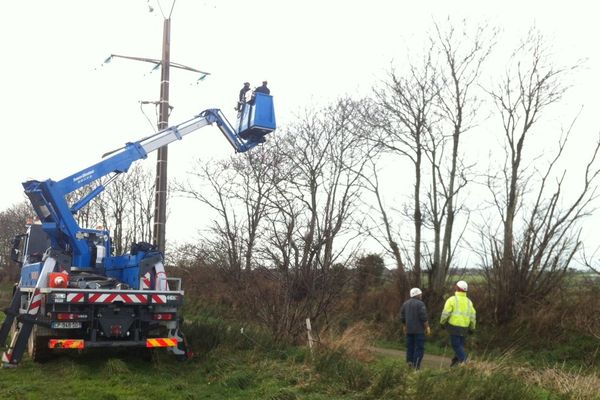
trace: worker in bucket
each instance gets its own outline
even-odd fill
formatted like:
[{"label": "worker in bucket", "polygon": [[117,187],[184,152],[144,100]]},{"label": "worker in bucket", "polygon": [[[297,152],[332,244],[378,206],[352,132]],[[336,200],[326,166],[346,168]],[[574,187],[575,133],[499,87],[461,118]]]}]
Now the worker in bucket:
[{"label": "worker in bucket", "polygon": [[246,102],[246,96],[247,92],[251,90],[250,87],[250,83],[248,82],[244,82],[243,87],[240,89],[238,101],[237,105],[235,109],[237,111],[241,111],[242,107]]},{"label": "worker in bucket", "polygon": [[453,366],[466,362],[468,354],[465,351],[465,339],[468,334],[472,334],[476,327],[476,311],[471,300],[467,297],[468,287],[467,282],[460,280],[455,285],[455,294],[446,300],[440,319],[440,326],[447,327],[450,337],[450,341],[455,354],[450,365]]},{"label": "worker in bucket", "polygon": [[270,90],[267,86],[268,82],[266,81],[267,80],[263,81],[261,86],[256,87],[253,92],[250,101],[247,103],[252,105],[255,103],[256,93],[262,93],[268,95],[270,95]]},{"label": "worker in bucket", "polygon": [[268,83],[265,79],[265,81],[263,81],[261,86],[260,86],[255,89],[255,93],[263,93],[269,95],[270,95],[270,90],[267,86],[267,82]]},{"label": "worker in bucket", "polygon": [[400,312],[400,319],[406,339],[406,360],[408,365],[416,369],[420,368],[421,362],[424,356],[425,342],[425,335],[429,336],[431,334],[426,307],[422,299],[422,291],[418,288],[412,288],[410,291],[410,297],[402,306]]}]

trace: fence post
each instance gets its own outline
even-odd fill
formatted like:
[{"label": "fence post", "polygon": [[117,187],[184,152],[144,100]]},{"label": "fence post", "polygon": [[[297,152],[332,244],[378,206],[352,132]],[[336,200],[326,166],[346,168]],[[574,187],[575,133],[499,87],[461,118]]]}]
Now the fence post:
[{"label": "fence post", "polygon": [[310,318],[306,318],[306,324],[308,340],[308,344],[311,354],[313,351],[313,339],[311,329],[311,325]]}]

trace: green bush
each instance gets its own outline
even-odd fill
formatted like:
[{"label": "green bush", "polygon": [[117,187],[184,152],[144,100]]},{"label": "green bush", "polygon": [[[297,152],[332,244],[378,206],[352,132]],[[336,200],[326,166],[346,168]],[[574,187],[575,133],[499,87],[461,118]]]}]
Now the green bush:
[{"label": "green bush", "polygon": [[314,361],[314,366],[316,371],[323,376],[334,381],[341,381],[349,390],[363,390],[370,384],[371,372],[367,366],[359,361],[350,357],[341,349],[333,350],[323,349],[316,354]]},{"label": "green bush", "polygon": [[193,352],[198,355],[203,355],[208,353],[218,347],[224,347],[231,350],[240,351],[258,349],[265,352],[265,354],[273,358],[287,358],[286,351],[290,347],[282,343],[275,342],[272,336],[264,330],[253,327],[249,328],[238,322],[224,320],[206,313],[199,312],[194,320],[190,322],[189,320],[183,325],[182,329]]},{"label": "green bush", "polygon": [[187,340],[192,350],[196,354],[205,354],[213,350],[221,344],[226,334],[226,327],[223,322],[215,319],[209,319],[211,320],[194,321],[183,326],[183,330]]},{"label": "green bush", "polygon": [[405,363],[400,361],[392,361],[394,362],[385,363],[375,375],[370,390],[370,394],[377,398],[382,398],[384,394],[388,394],[397,399],[399,395],[406,393],[407,377],[408,370]]}]

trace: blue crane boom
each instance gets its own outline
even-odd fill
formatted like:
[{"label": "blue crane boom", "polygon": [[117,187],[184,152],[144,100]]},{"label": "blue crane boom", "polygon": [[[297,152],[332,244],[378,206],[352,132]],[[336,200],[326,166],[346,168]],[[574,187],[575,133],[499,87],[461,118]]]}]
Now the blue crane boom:
[{"label": "blue crane boom", "polygon": [[[93,268],[92,252],[87,239],[80,234],[81,230],[73,215],[96,197],[120,174],[126,172],[135,161],[146,158],[148,154],[210,124],[216,123],[236,152],[245,152],[266,141],[264,136],[275,129],[274,117],[269,121],[257,121],[261,126],[242,129],[234,129],[219,109],[207,109],[192,119],[170,127],[134,142],[129,142],[124,147],[105,154],[104,160],[71,175],[59,181],[48,180],[44,181],[30,180],[22,184],[44,229],[49,236],[53,246],[63,249],[68,247],[72,249],[72,262],[74,267],[83,268]],[[67,195],[110,174],[113,174],[107,181],[98,185],[82,198],[69,205],[66,199]],[[246,107],[247,113],[264,114],[264,108],[272,108],[272,97],[259,93],[260,101]]]}]

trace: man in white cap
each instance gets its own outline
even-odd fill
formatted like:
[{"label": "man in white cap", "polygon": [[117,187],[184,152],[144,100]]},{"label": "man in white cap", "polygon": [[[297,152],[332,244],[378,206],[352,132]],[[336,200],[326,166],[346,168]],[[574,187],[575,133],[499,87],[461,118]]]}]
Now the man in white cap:
[{"label": "man in white cap", "polygon": [[422,291],[418,288],[412,288],[410,291],[410,297],[402,306],[400,313],[400,320],[403,326],[403,331],[406,337],[406,359],[409,366],[419,369],[424,355],[425,339],[425,334],[430,335],[431,331],[429,326],[427,312],[425,304],[421,299],[422,295]]},{"label": "man in white cap", "polygon": [[467,354],[464,348],[466,336],[474,331],[476,327],[476,311],[471,300],[467,296],[468,286],[467,282],[460,280],[455,284],[455,294],[447,299],[440,319],[440,325],[443,327],[447,326],[450,337],[451,344],[455,354],[452,360],[451,366],[466,362],[467,358]]}]

